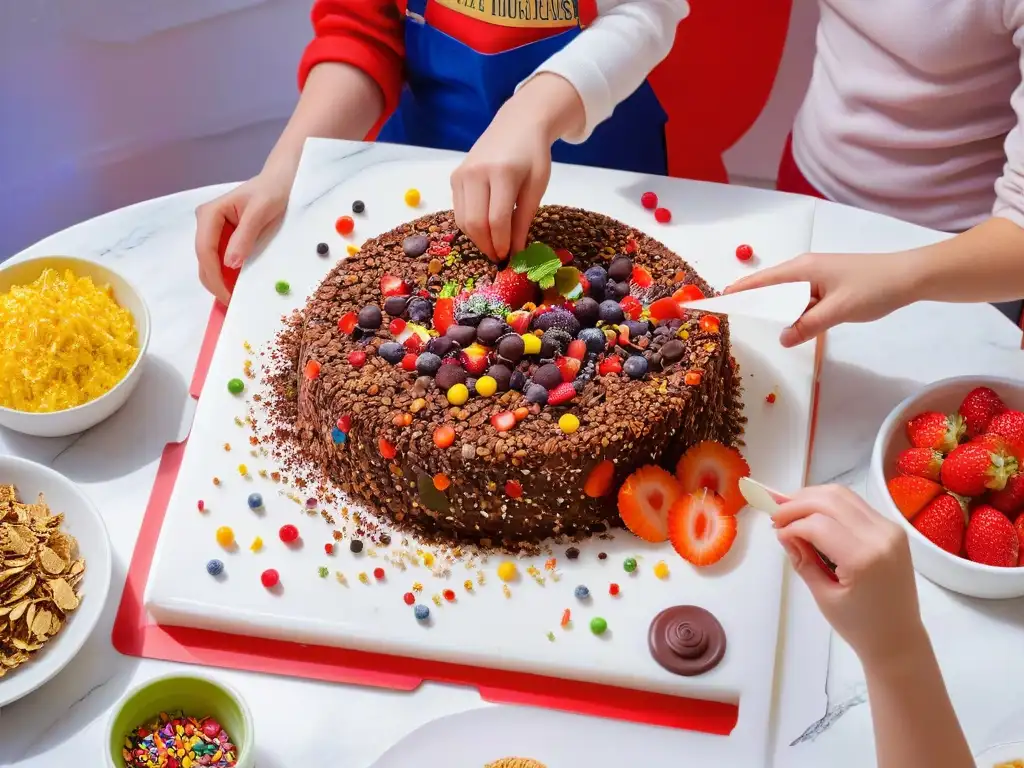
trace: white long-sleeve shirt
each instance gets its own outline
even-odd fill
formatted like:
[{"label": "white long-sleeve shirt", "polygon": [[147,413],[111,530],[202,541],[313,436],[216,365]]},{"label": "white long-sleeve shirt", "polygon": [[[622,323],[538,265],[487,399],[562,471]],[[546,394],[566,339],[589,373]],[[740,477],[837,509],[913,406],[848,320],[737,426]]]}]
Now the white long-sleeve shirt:
[{"label": "white long-sleeve shirt", "polygon": [[952,232],[968,228],[995,214],[1024,226],[1024,92],[1021,69],[1024,40],[1024,0],[821,0],[821,19],[817,33],[817,52],[811,84],[796,121],[794,132],[794,160],[809,182],[832,200],[891,215],[929,227]]}]

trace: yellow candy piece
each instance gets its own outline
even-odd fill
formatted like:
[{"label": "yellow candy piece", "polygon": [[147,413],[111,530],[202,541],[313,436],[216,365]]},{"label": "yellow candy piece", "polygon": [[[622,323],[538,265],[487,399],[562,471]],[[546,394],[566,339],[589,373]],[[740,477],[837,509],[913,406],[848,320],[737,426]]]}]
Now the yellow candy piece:
[{"label": "yellow candy piece", "polygon": [[347,253],[351,256],[357,254],[360,250],[358,246],[350,243],[346,247]]},{"label": "yellow candy piece", "polygon": [[567,434],[571,434],[578,430],[580,423],[578,418],[574,415],[570,413],[566,413],[559,418],[558,425],[563,432]]},{"label": "yellow candy piece", "polygon": [[238,467],[238,471],[240,475],[244,477],[248,475],[248,467],[244,464],[239,464]]},{"label": "yellow candy piece", "polygon": [[653,571],[656,577],[660,579],[664,579],[668,577],[669,573],[669,568],[664,561],[659,561],[654,567]]},{"label": "yellow candy piece", "polygon": [[465,384],[457,383],[447,390],[447,398],[450,404],[457,406],[465,404],[469,397],[469,391]]},{"label": "yellow candy piece", "polygon": [[476,392],[481,396],[488,397],[494,394],[497,390],[497,382],[493,377],[485,375],[479,378],[476,383]]},{"label": "yellow candy piece", "polygon": [[541,339],[532,334],[526,334],[521,337],[524,342],[524,354],[528,355],[539,354],[541,347]]},{"label": "yellow candy piece", "polygon": [[435,558],[433,554],[429,552],[424,552],[422,555],[422,561],[425,566],[430,567],[434,564]]},{"label": "yellow candy piece", "polygon": [[234,533],[231,527],[225,526],[217,528],[216,535],[216,541],[223,547],[230,547],[235,541]]},{"label": "yellow candy piece", "polygon": [[420,204],[421,198],[419,190],[412,188],[405,191],[404,199],[407,205],[411,207],[416,207]]},{"label": "yellow candy piece", "polygon": [[250,546],[250,550],[253,552],[258,552],[262,549],[263,545],[263,540],[257,535]]},{"label": "yellow candy piece", "polygon": [[518,570],[516,564],[510,561],[504,561],[498,566],[497,573],[498,577],[503,581],[507,582],[515,580],[518,574]]}]

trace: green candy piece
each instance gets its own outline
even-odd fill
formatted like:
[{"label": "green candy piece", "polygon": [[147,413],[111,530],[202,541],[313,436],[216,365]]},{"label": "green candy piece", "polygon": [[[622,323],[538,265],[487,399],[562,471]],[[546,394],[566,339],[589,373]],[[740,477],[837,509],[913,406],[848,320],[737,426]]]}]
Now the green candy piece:
[{"label": "green candy piece", "polygon": [[237,395],[243,392],[245,384],[240,378],[231,378],[227,385],[228,391],[232,394]]},{"label": "green candy piece", "polygon": [[593,634],[597,635],[601,635],[605,633],[608,627],[607,621],[601,617],[594,617],[590,622],[590,628]]},{"label": "green candy piece", "polygon": [[290,285],[287,281],[281,280],[275,283],[275,289],[278,294],[285,295],[290,292]]},{"label": "green candy piece", "polygon": [[624,570],[629,573],[634,572],[637,568],[637,561],[633,558],[627,558],[623,564]]}]

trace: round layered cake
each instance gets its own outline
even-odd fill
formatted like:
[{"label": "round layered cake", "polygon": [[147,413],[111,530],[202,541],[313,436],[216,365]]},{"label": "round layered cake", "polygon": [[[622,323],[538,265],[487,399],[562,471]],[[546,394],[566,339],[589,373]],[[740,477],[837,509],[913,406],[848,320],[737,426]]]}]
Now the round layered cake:
[{"label": "round layered cake", "polygon": [[534,547],[548,538],[602,533],[618,525],[616,493],[620,483],[638,467],[655,462],[671,468],[688,446],[705,439],[734,444],[742,429],[737,368],[730,353],[728,319],[684,309],[683,301],[713,293],[709,285],[680,257],[640,231],[600,214],[548,205],[540,210],[530,232],[531,245],[502,266],[493,264],[457,229],[451,210],[426,216],[366,242],[358,253],[337,264],[278,341],[277,412],[289,414],[289,428],[276,430],[310,467],[385,522],[431,541],[521,549]]}]

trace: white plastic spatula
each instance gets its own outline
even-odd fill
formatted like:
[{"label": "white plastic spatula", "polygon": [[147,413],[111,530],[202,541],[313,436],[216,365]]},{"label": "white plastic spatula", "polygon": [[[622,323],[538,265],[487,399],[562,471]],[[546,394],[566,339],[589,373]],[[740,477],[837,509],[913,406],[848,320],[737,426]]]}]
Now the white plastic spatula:
[{"label": "white plastic spatula", "polygon": [[789,326],[804,313],[811,299],[810,283],[802,282],[776,285],[730,294],[693,301],[685,304],[686,308],[728,315],[741,315],[755,318],[778,324],[783,327]]}]

